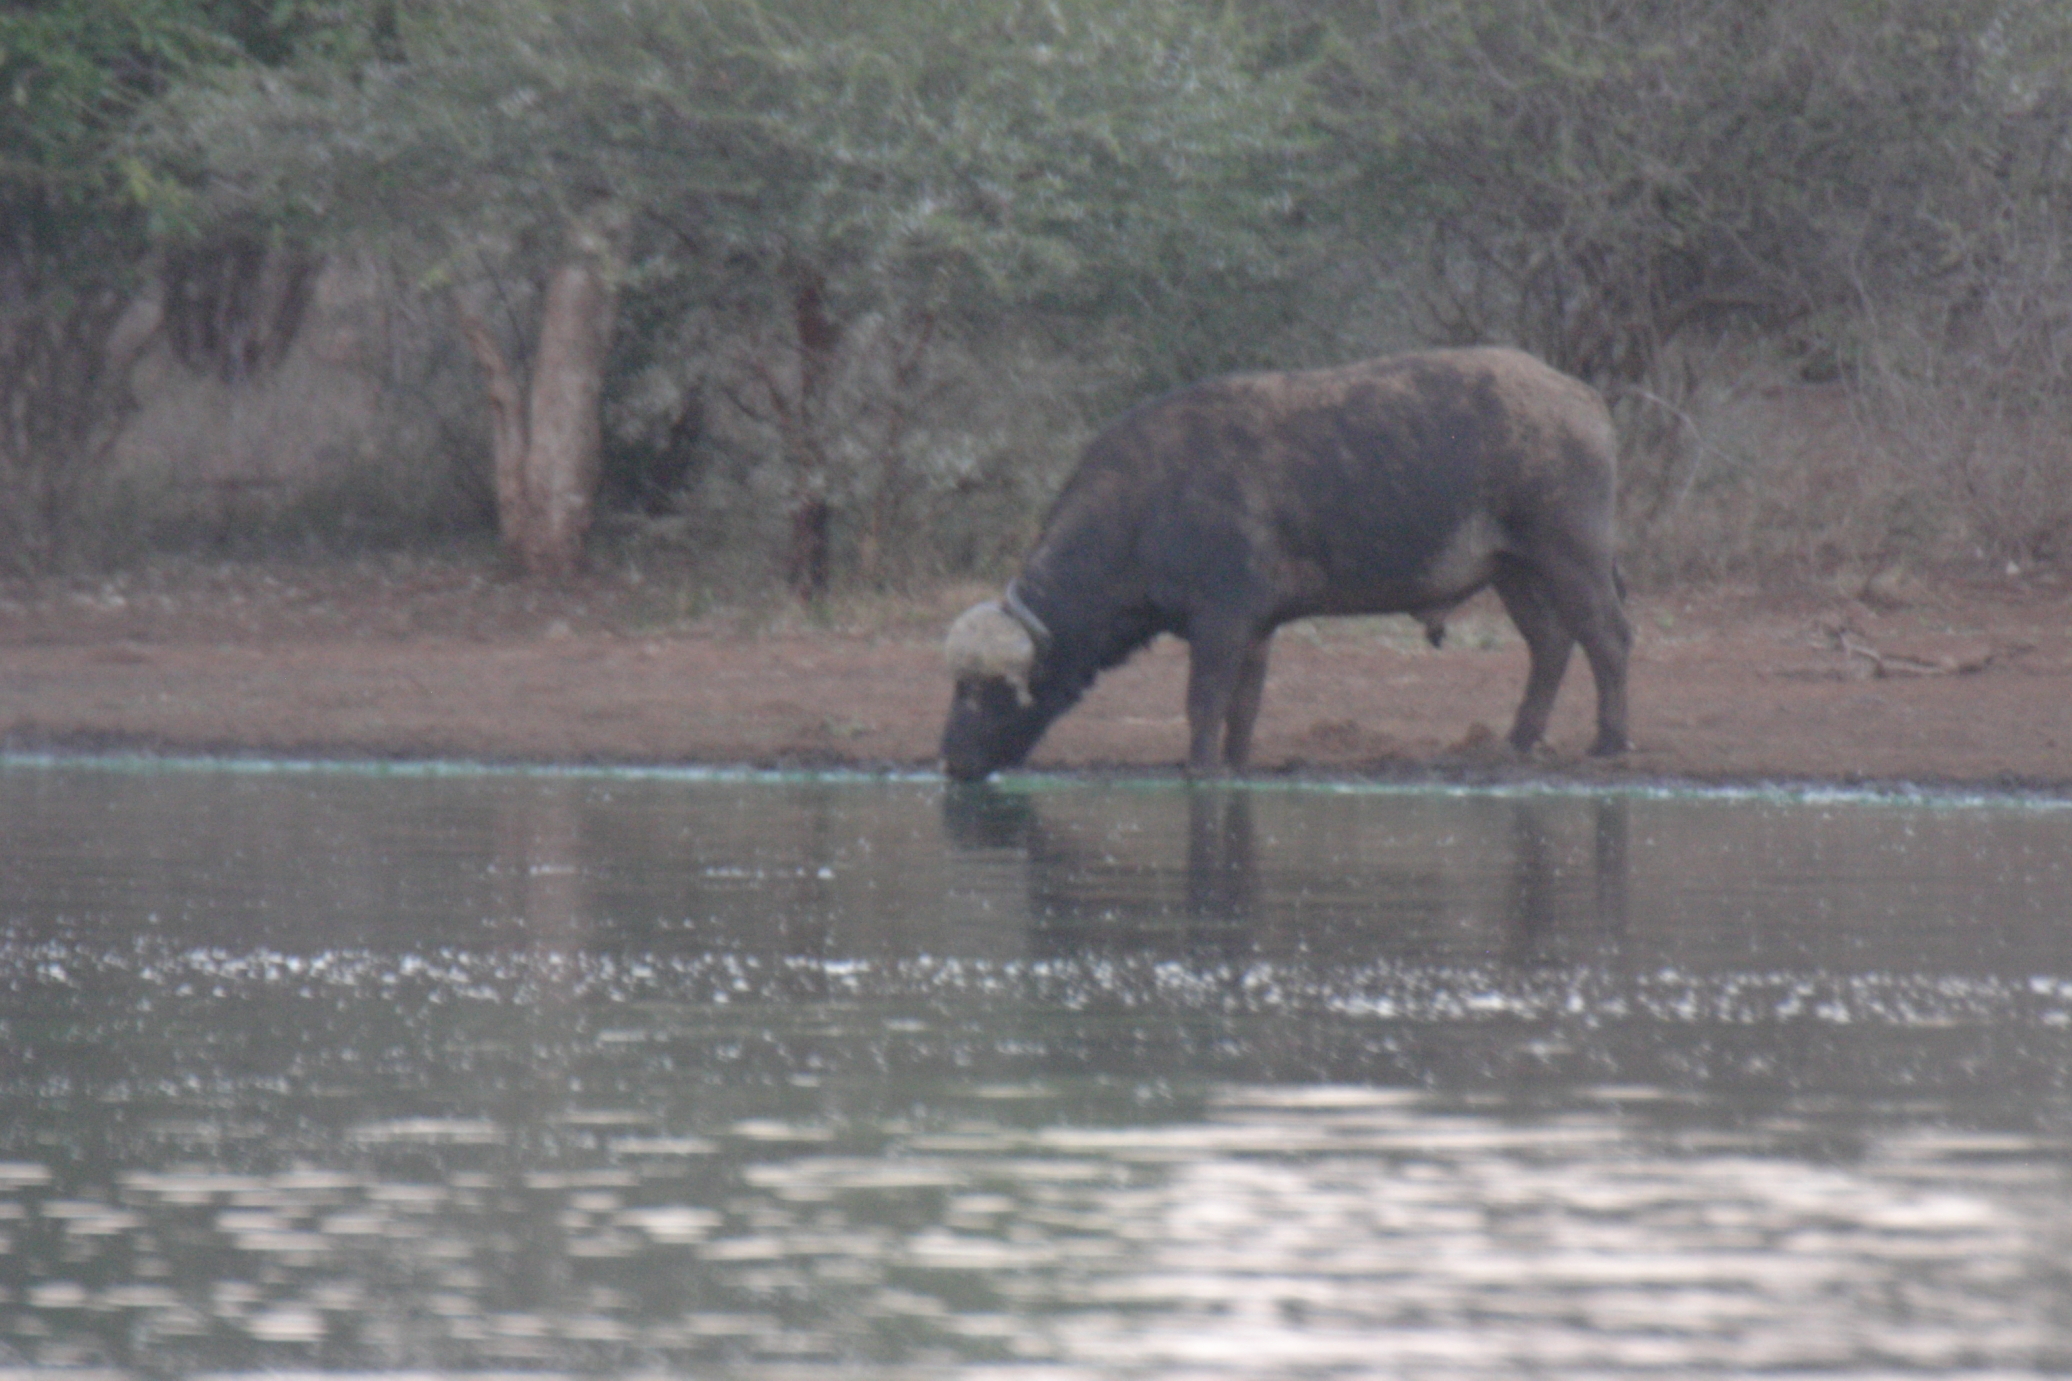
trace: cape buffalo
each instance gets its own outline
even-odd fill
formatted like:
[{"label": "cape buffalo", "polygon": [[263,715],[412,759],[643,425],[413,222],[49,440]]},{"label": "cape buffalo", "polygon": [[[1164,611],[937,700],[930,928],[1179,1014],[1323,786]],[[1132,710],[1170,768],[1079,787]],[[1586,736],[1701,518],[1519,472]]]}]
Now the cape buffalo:
[{"label": "cape buffalo", "polygon": [[1597,755],[1627,747],[1626,671],[1630,638],[1614,556],[1615,443],[1609,412],[1593,389],[1513,349],[1484,348],[1404,354],[1327,370],[1233,376],[1186,387],[1138,406],[1097,435],[1051,509],[1035,548],[1001,599],[971,608],[952,625],[944,650],[956,684],[941,749],[948,776],[967,781],[1022,762],[1052,721],[1074,704],[1097,675],[1165,631],[1190,642],[1188,771],[1200,775],[1244,767],[1261,699],[1271,638],[1278,624],[1311,615],[1404,612],[1420,618],[1436,643],[1445,610],[1492,584],[1530,649],[1530,674],[1509,740],[1521,752],[1541,739],[1574,643],[1583,644],[1597,690]]}]

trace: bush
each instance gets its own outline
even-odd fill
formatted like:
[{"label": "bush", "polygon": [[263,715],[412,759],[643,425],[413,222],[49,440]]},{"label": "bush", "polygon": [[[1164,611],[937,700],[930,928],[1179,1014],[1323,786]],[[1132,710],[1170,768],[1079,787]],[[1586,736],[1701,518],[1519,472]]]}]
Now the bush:
[{"label": "bush", "polygon": [[[1028,334],[931,344],[925,369],[903,374],[897,324],[871,319],[849,332],[823,386],[812,443],[824,448],[831,587],[902,591],[949,577],[995,578],[1007,572],[1033,538],[1039,517],[1074,462],[1089,429],[1089,411],[1112,378],[1100,366],[1049,350]],[[797,423],[758,379],[790,358],[752,333],[713,336],[682,368],[687,380],[675,389],[651,384],[656,430],[681,414],[681,390],[705,397],[693,476],[664,514],[624,514],[614,526],[628,554],[641,561],[667,561],[736,599],[782,577],[792,545],[795,440],[785,430]],[[616,419],[630,429],[638,418],[628,411]]]}]

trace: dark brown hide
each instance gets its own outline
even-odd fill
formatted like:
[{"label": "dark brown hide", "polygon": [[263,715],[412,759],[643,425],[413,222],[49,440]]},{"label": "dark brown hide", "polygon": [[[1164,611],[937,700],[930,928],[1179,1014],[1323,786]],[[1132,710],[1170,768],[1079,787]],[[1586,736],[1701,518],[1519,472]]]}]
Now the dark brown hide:
[{"label": "dark brown hide", "polygon": [[1609,413],[1594,390],[1515,350],[1475,349],[1395,356],[1330,370],[1238,376],[1198,384],[1138,406],[1097,436],[1055,504],[1015,589],[1048,633],[1028,677],[1029,697],[1006,696],[968,676],[957,688],[944,738],[945,768],[955,778],[975,778],[1018,763],[1096,676],[1163,630],[1190,641],[1188,769],[1199,774],[1243,767],[1258,714],[1272,632],[1287,620],[1322,614],[1410,613],[1434,628],[1447,608],[1493,584],[1531,651],[1531,672],[1509,741],[1523,752],[1541,739],[1573,646],[1582,643],[1598,692],[1597,754],[1627,747],[1626,667],[1630,638],[1614,563],[1615,444]]}]

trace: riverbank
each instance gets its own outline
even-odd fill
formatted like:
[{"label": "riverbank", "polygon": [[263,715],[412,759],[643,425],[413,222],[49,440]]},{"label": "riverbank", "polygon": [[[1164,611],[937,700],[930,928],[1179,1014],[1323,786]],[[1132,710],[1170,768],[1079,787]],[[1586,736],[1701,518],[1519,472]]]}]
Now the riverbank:
[{"label": "riverbank", "polygon": [[[507,580],[466,562],[369,561],[324,565],[168,566],[107,579],[0,583],[0,742],[13,751],[106,751],[513,762],[929,768],[948,696],[938,645],[943,624],[982,590],[966,586],[914,601],[856,601],[810,619],[792,607],[709,612],[658,583],[611,573],[552,588]],[[1593,696],[1584,662],[1572,665],[1545,752],[1520,765],[1500,746],[1525,678],[1525,651],[1491,598],[1462,609],[1437,652],[1408,619],[1340,620],[1290,626],[1278,637],[1254,757],[1260,773],[1475,777],[1529,773],[1587,780],[1819,781],[2072,790],[2072,588],[2047,574],[1907,583],[1861,596],[1773,596],[1738,588],[1634,598],[1633,753],[1612,764],[1585,759]],[[1032,768],[1173,768],[1184,754],[1184,646],[1166,639],[1109,676],[1039,745]]]}]

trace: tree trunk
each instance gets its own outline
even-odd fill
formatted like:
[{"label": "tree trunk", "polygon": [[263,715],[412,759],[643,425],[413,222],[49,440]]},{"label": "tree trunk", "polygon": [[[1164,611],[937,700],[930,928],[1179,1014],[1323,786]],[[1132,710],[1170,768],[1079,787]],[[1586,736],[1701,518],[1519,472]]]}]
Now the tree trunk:
[{"label": "tree trunk", "polygon": [[582,227],[572,237],[571,256],[554,271],[547,287],[528,386],[509,361],[485,319],[464,302],[459,306],[462,330],[483,371],[490,410],[499,535],[505,549],[525,574],[558,578],[573,574],[581,565],[584,541],[591,522],[600,467],[602,438],[599,405],[616,304],[615,258],[607,234],[595,227]]},{"label": "tree trunk", "polygon": [[487,399],[490,408],[494,493],[500,541],[505,550],[518,559],[524,534],[529,530],[527,491],[525,480],[527,437],[523,390],[487,322],[463,300],[457,303],[461,328],[484,374]]},{"label": "tree trunk", "polygon": [[810,603],[825,598],[831,586],[833,506],[821,487],[830,481],[829,466],[821,447],[820,426],[827,383],[844,336],[841,325],[828,312],[824,278],[817,269],[796,264],[793,294],[793,316],[799,352],[799,376],[793,444],[794,467],[800,490],[794,502],[787,577],[795,596]]},{"label": "tree trunk", "polygon": [[591,522],[601,462],[602,433],[599,406],[616,300],[615,284],[606,267],[585,256],[558,268],[548,288],[532,380],[527,473],[530,513],[536,533],[527,556],[527,566],[546,574],[567,575],[577,567]]},{"label": "tree trunk", "polygon": [[831,583],[831,551],[830,546],[832,510],[826,499],[818,495],[806,495],[795,504],[792,514],[792,534],[786,572],[788,583],[796,596],[810,604],[826,597]]},{"label": "tree trunk", "polygon": [[125,302],[109,289],[74,295],[56,290],[21,263],[0,263],[0,574],[34,575],[57,567],[80,535],[81,508],[92,486],[99,481],[131,400],[122,384],[142,338],[125,343],[118,338]]}]

